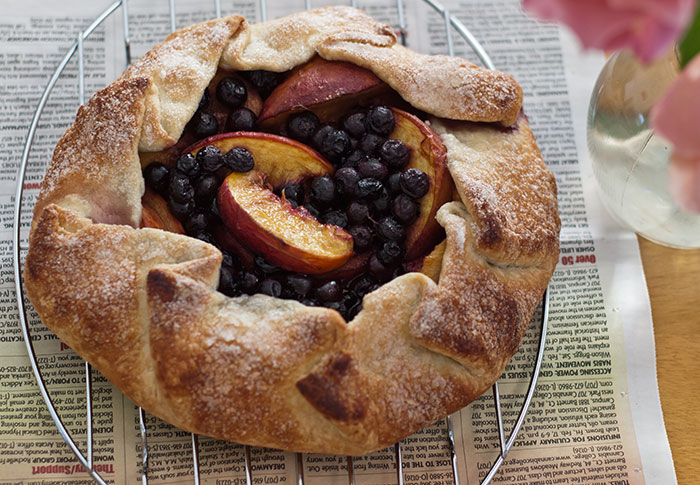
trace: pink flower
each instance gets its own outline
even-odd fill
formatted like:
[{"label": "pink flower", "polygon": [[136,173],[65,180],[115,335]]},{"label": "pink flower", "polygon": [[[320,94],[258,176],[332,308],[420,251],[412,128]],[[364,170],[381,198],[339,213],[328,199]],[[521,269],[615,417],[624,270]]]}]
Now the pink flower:
[{"label": "pink flower", "polygon": [[563,22],[575,31],[585,47],[603,50],[620,50],[626,48],[631,49],[641,60],[648,61],[666,52],[685,30],[694,11],[696,0],[523,0],[523,6],[535,15],[543,19]]},{"label": "pink flower", "polygon": [[695,56],[655,105],[651,115],[651,125],[656,132],[674,145],[669,174],[670,189],[678,205],[690,211],[700,212],[700,132],[698,128],[698,119],[700,115],[700,56]]}]

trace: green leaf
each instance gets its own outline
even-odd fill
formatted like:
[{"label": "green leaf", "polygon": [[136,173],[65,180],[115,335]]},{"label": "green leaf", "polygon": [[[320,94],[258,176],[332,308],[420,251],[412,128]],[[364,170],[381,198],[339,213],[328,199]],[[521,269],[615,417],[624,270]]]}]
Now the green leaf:
[{"label": "green leaf", "polygon": [[694,18],[682,41],[679,44],[678,48],[679,48],[681,68],[685,66],[694,56],[700,52],[700,3]]}]

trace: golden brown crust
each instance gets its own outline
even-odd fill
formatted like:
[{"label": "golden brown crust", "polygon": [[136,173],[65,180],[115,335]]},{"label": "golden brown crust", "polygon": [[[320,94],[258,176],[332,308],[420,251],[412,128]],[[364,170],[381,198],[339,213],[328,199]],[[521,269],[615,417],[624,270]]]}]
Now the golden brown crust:
[{"label": "golden brown crust", "polygon": [[[196,25],[172,35],[80,110],[75,122],[59,143],[36,206],[25,272],[27,292],[44,323],[145,410],[190,431],[239,442],[300,451],[357,454],[382,448],[467,404],[495,382],[518,345],[557,261],[559,224],[553,176],[545,168],[525,118],[519,117],[521,90],[511,78],[449,58],[419,56],[396,45],[392,31],[351,8],[327,8],[253,26],[237,15]],[[213,247],[188,237],[153,229],[138,229],[144,187],[137,150],[157,150],[173,143],[196,108],[201,92],[219,68],[288,70],[316,54],[369,67],[413,105],[439,117],[517,124],[512,128],[461,121],[430,120],[447,146],[449,167],[461,200],[441,207],[437,218],[448,234],[438,283],[421,273],[409,273],[368,294],[357,317],[347,325],[337,312],[261,295],[228,298],[215,291],[222,254]],[[461,99],[447,107],[435,99]],[[494,94],[493,81],[507,94]],[[433,89],[429,99],[422,90]]]},{"label": "golden brown crust", "polygon": [[154,86],[158,96],[147,105],[143,129],[139,141],[139,150],[144,151],[157,151],[175,143],[180,137],[185,124],[193,115],[204,90],[214,76],[224,49],[229,41],[239,29],[244,21],[243,17],[235,15],[221,19],[212,20],[184,28],[169,35],[163,42],[152,49],[122,74],[121,79],[148,78]]},{"label": "golden brown crust", "polygon": [[144,188],[138,154],[138,142],[143,123],[146,100],[154,93],[151,82],[145,78],[134,78],[129,80],[117,81],[93,96],[85,106],[81,106],[73,124],[60,139],[43,182],[41,191],[34,209],[35,221],[49,203],[55,202],[97,222],[127,224],[138,227],[141,216],[141,198]]},{"label": "golden brown crust", "polygon": [[483,69],[463,59],[453,57],[420,55],[397,44],[393,31],[389,26],[377,23],[359,11],[348,7],[329,7],[293,15],[261,24],[243,27],[239,36],[231,42],[224,52],[221,62],[222,67],[237,70],[265,69],[275,71],[286,71],[307,61],[316,54],[328,60],[347,61],[367,68],[388,84],[413,106],[433,115],[450,119],[495,122],[511,125],[515,122],[522,104],[522,90],[512,77],[505,73]]},{"label": "golden brown crust", "polygon": [[518,116],[522,102],[522,89],[507,73],[483,69],[463,59],[452,57],[422,55],[396,44],[390,48],[345,40],[328,40],[319,47],[319,54],[329,60],[348,61],[371,70],[413,106],[436,116],[451,119],[484,122],[501,122],[507,126],[513,125]]}]

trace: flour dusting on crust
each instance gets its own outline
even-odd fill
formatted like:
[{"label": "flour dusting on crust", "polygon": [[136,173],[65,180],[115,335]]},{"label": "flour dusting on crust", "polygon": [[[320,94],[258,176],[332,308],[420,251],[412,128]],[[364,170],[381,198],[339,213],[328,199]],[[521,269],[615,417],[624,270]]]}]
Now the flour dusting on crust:
[{"label": "flour dusting on crust", "polygon": [[[362,454],[384,447],[470,403],[496,380],[518,345],[557,261],[559,224],[554,177],[545,167],[524,116],[519,116],[523,91],[508,74],[478,68],[461,59],[417,55],[398,45],[390,28],[351,8],[325,8],[251,26],[240,15],[198,24],[174,33],[83,107],[57,147],[35,209],[25,272],[26,292],[45,324],[145,410],[189,431],[248,444],[310,452]],[[430,120],[448,148],[448,165],[460,199],[444,205],[436,214],[447,235],[438,283],[420,273],[404,274],[364,297],[362,311],[348,324],[336,311],[258,295],[230,299],[216,291],[222,255],[216,248],[195,239],[154,229],[138,229],[144,185],[138,151],[157,151],[175,143],[217,69],[286,71],[318,54],[326,59],[350,61],[372,70],[415,107],[438,117]]]}]

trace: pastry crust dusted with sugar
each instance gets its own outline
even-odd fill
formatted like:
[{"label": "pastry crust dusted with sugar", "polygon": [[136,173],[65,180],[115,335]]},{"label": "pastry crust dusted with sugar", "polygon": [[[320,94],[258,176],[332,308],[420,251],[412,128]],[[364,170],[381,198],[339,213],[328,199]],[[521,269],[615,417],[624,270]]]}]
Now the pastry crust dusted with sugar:
[{"label": "pastry crust dusted with sugar", "polygon": [[[398,45],[391,29],[353,8],[323,8],[251,26],[241,15],[209,21],[175,32],[80,109],[75,121],[59,142],[36,205],[24,275],[28,296],[46,325],[142,408],[188,431],[247,444],[299,451],[357,455],[380,449],[465,406],[494,383],[519,344],[557,262],[559,225],[554,178],[545,166],[521,109],[522,91],[510,75],[477,67],[462,59],[417,54]],[[219,69],[288,71],[316,56],[350,62],[373,71],[407,102],[431,116],[430,123],[447,147],[448,166],[457,190],[455,200],[442,206],[436,216],[446,233],[441,269],[436,281],[419,272],[402,275],[365,296],[361,312],[348,323],[336,311],[261,295],[231,298],[217,292],[221,252],[203,241],[159,230],[139,228],[144,187],[139,152],[158,151],[176,143],[197,107],[201,94]]]}]

